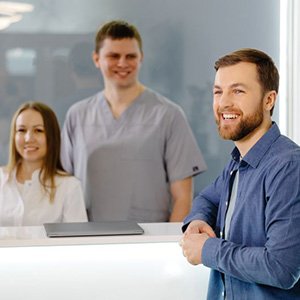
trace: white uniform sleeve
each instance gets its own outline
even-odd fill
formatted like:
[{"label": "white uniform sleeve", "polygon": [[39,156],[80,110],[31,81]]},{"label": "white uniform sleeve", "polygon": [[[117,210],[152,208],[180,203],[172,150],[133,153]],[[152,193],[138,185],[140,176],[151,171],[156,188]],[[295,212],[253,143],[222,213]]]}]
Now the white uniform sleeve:
[{"label": "white uniform sleeve", "polygon": [[24,204],[18,190],[17,185],[12,183],[8,181],[8,174],[1,166],[0,171],[0,226],[21,226],[23,218],[24,210]]},{"label": "white uniform sleeve", "polygon": [[74,177],[72,177],[70,181],[70,185],[67,190],[65,197],[63,213],[63,222],[83,222],[88,221],[84,199],[80,181]]}]

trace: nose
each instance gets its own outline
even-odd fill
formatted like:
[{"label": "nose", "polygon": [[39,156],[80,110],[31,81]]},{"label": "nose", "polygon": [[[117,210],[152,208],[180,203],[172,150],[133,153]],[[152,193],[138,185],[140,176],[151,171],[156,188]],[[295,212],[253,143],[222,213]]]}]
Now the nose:
[{"label": "nose", "polygon": [[232,106],[233,104],[232,100],[229,94],[228,94],[224,92],[223,92],[221,96],[219,97],[218,102],[220,107],[223,108],[227,108]]},{"label": "nose", "polygon": [[26,142],[33,140],[34,139],[34,135],[32,131],[28,130],[25,135],[25,141],[28,141]]},{"label": "nose", "polygon": [[127,60],[125,56],[121,56],[118,61],[118,66],[122,67],[126,67],[127,65]]}]

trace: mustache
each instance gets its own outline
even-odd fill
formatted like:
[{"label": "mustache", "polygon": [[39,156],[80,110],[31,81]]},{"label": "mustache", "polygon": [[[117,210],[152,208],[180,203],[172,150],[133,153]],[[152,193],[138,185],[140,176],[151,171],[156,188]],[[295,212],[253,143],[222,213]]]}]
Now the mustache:
[{"label": "mustache", "polygon": [[224,108],[218,108],[217,111],[218,114],[236,114],[240,115],[242,114],[241,110],[237,109],[234,109],[230,108],[232,109]]}]

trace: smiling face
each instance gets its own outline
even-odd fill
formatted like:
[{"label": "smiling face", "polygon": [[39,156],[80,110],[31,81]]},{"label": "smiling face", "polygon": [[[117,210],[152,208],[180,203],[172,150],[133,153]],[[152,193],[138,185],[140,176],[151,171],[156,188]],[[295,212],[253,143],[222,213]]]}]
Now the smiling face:
[{"label": "smiling face", "polygon": [[142,54],[138,42],[135,38],[131,38],[117,39],[106,38],[103,42],[102,46],[98,53],[94,53],[93,57],[95,65],[101,70],[104,80],[106,86],[113,86],[117,88],[128,88],[133,86],[138,83],[138,75],[142,60]]},{"label": "smiling face", "polygon": [[270,93],[263,93],[261,86],[258,80],[256,65],[252,63],[245,62],[241,62],[234,65],[219,68],[216,74],[214,88],[214,103],[213,105],[215,118],[218,128],[220,136],[227,140],[239,141],[248,140],[257,134],[262,135],[269,128],[271,121],[270,114],[270,110],[273,106],[274,102],[270,103]]},{"label": "smiling face", "polygon": [[20,113],[16,119],[15,130],[16,128],[15,137],[15,146],[17,151],[21,158],[22,163],[28,163],[35,164],[36,167],[42,167],[43,163],[45,157],[47,152],[47,148],[46,135],[44,126],[44,122],[41,114],[33,109],[26,109]]}]

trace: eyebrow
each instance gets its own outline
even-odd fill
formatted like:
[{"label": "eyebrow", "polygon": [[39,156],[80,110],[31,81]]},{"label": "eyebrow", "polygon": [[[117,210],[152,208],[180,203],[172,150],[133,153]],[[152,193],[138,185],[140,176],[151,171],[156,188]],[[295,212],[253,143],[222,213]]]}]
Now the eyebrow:
[{"label": "eyebrow", "polygon": [[[117,51],[112,50],[110,51],[109,51],[105,54],[108,55],[120,55],[124,54]],[[137,51],[132,51],[125,53],[125,55],[136,55],[138,54]]]},{"label": "eyebrow", "polygon": [[[247,88],[247,85],[242,83],[235,83],[233,84],[232,84],[228,87],[232,88],[241,87]],[[214,89],[222,89],[222,87],[218,85],[214,85]]]},{"label": "eyebrow", "polygon": [[[42,124],[38,124],[33,126],[34,128],[37,127],[44,127],[44,125]],[[18,125],[17,123],[16,126],[17,127],[26,127],[26,125],[22,124]]]}]

